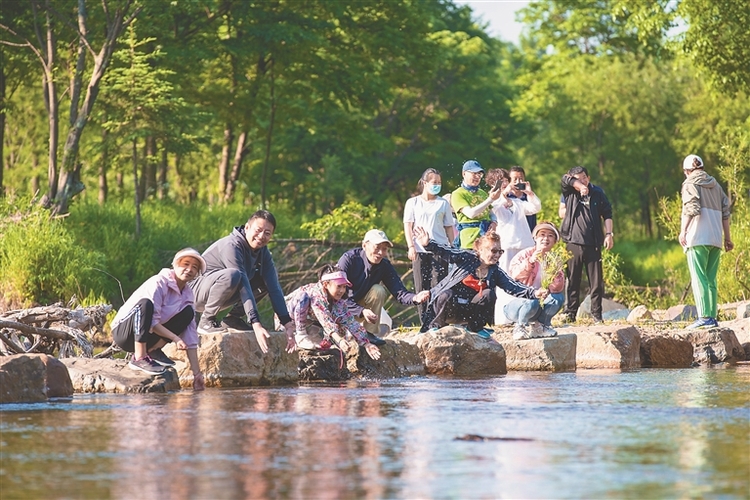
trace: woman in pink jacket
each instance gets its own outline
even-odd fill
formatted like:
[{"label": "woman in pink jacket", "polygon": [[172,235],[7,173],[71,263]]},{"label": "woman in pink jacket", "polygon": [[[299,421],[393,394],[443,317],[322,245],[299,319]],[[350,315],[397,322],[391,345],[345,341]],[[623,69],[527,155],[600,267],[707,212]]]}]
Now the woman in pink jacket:
[{"label": "woman in pink jacket", "polygon": [[120,309],[112,323],[112,331],[114,342],[124,350],[134,354],[128,366],[132,369],[152,374],[162,373],[166,367],[174,366],[175,362],[164,354],[161,348],[169,342],[174,342],[178,349],[186,350],[188,359],[193,373],[193,386],[195,390],[203,390],[205,386],[203,375],[200,371],[197,354],[198,340],[197,327],[195,321],[195,301],[192,289],[186,284],[206,269],[206,264],[200,253],[190,247],[177,252],[172,263],[173,269],[163,269],[156,275],[151,277],[134,292]]},{"label": "woman in pink jacket", "polygon": [[[541,337],[549,337],[556,336],[557,332],[550,326],[552,317],[560,311],[564,302],[564,271],[558,270],[548,288],[549,293],[542,304],[539,300],[520,298],[515,298],[504,306],[504,314],[510,320],[516,323],[513,332],[514,339],[518,340]],[[559,233],[556,227],[548,222],[540,222],[535,227],[532,233],[535,245],[519,252],[510,263],[510,276],[518,282],[537,288],[541,287],[542,281],[542,265],[540,261],[545,254],[550,251],[559,239]]]}]

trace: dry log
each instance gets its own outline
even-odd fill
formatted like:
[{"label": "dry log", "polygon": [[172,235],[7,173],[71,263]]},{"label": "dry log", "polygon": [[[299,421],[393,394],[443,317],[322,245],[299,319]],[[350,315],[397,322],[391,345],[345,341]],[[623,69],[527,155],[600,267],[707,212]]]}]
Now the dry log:
[{"label": "dry log", "polygon": [[7,328],[17,330],[29,335],[41,335],[49,338],[61,340],[72,341],[76,340],[75,337],[68,333],[57,330],[32,326],[27,324],[13,321],[0,320],[0,328]]}]

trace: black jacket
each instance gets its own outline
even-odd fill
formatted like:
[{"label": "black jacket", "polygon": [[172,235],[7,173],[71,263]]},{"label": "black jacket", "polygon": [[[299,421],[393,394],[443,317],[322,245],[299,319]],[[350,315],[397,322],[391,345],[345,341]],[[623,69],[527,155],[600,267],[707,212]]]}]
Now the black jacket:
[{"label": "black jacket", "polygon": [[576,218],[582,217],[582,211],[586,210],[582,204],[582,200],[580,194],[573,186],[576,180],[573,176],[566,174],[562,178],[561,183],[562,193],[566,209],[560,231],[563,242],[584,245],[592,245],[602,247],[604,240],[604,233],[602,227],[602,220],[612,219],[612,207],[604,192],[601,188],[589,183],[589,209],[593,224],[593,234],[581,234],[579,227],[575,222]]}]

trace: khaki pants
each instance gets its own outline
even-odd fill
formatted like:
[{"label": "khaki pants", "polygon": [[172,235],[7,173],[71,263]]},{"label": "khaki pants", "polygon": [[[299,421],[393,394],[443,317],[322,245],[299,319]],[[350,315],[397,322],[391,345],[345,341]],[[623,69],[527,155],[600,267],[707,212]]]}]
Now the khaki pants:
[{"label": "khaki pants", "polygon": [[375,283],[362,300],[356,302],[361,306],[372,311],[379,319],[374,323],[369,323],[362,317],[356,318],[363,326],[367,332],[377,335],[380,335],[380,319],[381,311],[389,294],[388,290],[382,285]]}]

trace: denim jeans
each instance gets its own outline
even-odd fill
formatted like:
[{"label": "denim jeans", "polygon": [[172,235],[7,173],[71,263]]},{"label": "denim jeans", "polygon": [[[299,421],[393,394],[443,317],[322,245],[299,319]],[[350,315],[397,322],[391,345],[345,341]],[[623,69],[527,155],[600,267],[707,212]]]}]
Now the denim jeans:
[{"label": "denim jeans", "polygon": [[512,321],[519,324],[526,325],[533,321],[537,321],[542,324],[549,326],[551,322],[552,317],[561,310],[564,302],[564,294],[562,293],[551,293],[544,301],[544,308],[540,307],[540,303],[538,299],[533,299],[517,298],[505,305],[504,312],[507,318]]}]

